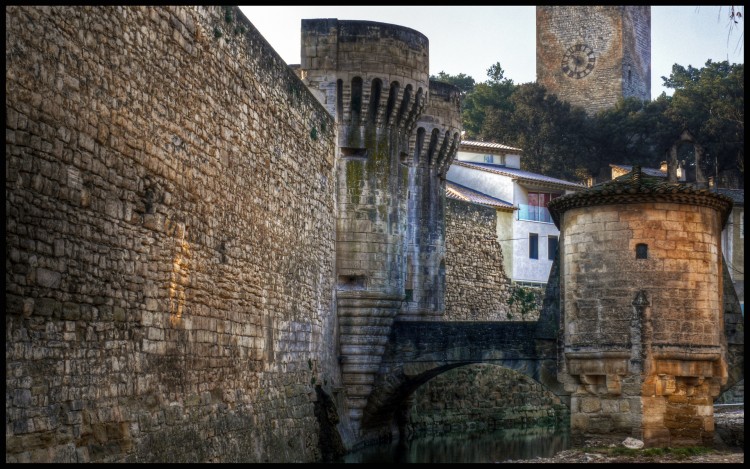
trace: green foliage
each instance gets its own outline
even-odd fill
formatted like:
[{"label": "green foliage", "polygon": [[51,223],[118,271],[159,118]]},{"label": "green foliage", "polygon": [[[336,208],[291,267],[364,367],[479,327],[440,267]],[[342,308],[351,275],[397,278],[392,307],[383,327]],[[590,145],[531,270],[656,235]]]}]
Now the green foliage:
[{"label": "green foliage", "polygon": [[677,64],[673,65],[670,77],[662,77],[666,87],[676,89],[664,114],[679,129],[687,129],[706,150],[709,156],[707,163],[711,165],[707,172],[711,175],[715,173],[721,174],[734,171],[744,175],[744,64],[730,64],[726,61],[716,62],[708,60],[703,68],[683,67]]},{"label": "green foliage", "polygon": [[[667,159],[668,151],[684,130],[689,130],[699,144],[706,149],[708,167],[703,170],[710,176],[718,174],[720,185],[742,187],[744,175],[744,64],[715,63],[709,60],[702,69],[674,65],[670,77],[663,77],[665,86],[676,89],[673,96],[662,95],[649,102],[631,98],[623,98],[611,108],[590,116],[581,109],[559,100],[538,83],[516,84],[505,78],[503,68],[497,63],[488,69],[488,81],[474,84],[463,99],[462,119],[466,140],[476,139],[515,146],[523,150],[522,169],[562,179],[581,182],[593,176],[601,180],[609,178],[611,164],[623,164],[657,168]],[[470,78],[462,74],[453,77],[442,73],[443,80]]]},{"label": "green foliage", "polygon": [[480,138],[489,141],[497,141],[523,149],[522,169],[568,180],[577,180],[582,167],[587,170],[587,164],[591,164],[590,153],[587,149],[590,144],[588,131],[591,124],[582,109],[572,108],[568,103],[558,100],[555,95],[548,94],[543,86],[536,83],[528,83],[513,87],[507,100],[499,106],[493,106],[485,111],[485,118],[479,133]]},{"label": "green foliage", "polygon": [[523,317],[537,309],[537,295],[533,290],[522,287],[523,286],[514,285],[511,289],[511,294],[507,302],[509,306],[519,305],[520,312]]},{"label": "green foliage", "polygon": [[462,73],[458,75],[450,75],[442,71],[436,76],[430,76],[430,79],[450,84],[455,86],[460,89],[463,93],[467,93],[472,91],[475,85],[475,79]]},{"label": "green foliage", "polygon": [[[467,132],[466,139],[475,139],[480,138],[485,120],[489,112],[496,111],[508,110],[510,106],[509,100],[516,87],[511,79],[505,79],[503,70],[499,62],[488,69],[489,80],[475,85],[471,93],[467,94],[463,101],[462,117],[464,130]],[[502,139],[502,136],[493,136],[492,139]]]},{"label": "green foliage", "polygon": [[223,34],[220,28],[216,27],[214,27],[214,37],[217,39],[222,37],[223,35]]},{"label": "green foliage", "polygon": [[310,134],[310,138],[315,141],[316,140],[318,139],[318,133],[316,127],[312,127]]}]

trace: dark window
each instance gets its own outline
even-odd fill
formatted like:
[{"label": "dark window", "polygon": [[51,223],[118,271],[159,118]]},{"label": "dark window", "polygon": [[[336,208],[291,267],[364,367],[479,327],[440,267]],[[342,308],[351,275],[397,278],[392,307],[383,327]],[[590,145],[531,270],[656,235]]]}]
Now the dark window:
[{"label": "dark window", "polygon": [[550,260],[554,260],[557,252],[558,246],[558,237],[556,236],[548,236],[548,259]]},{"label": "dark window", "polygon": [[646,244],[642,244],[642,243],[636,245],[636,259],[647,259],[648,257],[648,245]]},{"label": "dark window", "polygon": [[532,259],[538,259],[538,234],[534,233],[529,233],[529,257]]}]

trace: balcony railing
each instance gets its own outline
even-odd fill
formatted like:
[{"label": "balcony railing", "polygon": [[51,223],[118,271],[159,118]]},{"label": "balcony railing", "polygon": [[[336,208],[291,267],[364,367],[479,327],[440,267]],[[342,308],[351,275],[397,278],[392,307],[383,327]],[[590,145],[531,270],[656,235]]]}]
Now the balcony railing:
[{"label": "balcony railing", "polygon": [[536,206],[524,204],[518,204],[517,219],[522,220],[549,223],[553,223],[549,210],[545,207]]}]

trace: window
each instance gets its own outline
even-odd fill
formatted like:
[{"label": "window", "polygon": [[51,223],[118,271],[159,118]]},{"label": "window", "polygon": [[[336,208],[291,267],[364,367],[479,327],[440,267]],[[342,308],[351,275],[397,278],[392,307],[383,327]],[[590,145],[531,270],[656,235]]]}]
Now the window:
[{"label": "window", "polygon": [[529,259],[538,259],[538,234],[534,233],[529,233]]},{"label": "window", "polygon": [[554,260],[557,252],[558,246],[558,237],[556,236],[550,236],[552,235],[548,236],[548,259],[550,260]]},{"label": "window", "polygon": [[636,244],[636,259],[647,259],[648,257],[648,246],[647,244],[639,243],[640,244]]},{"label": "window", "polygon": [[538,192],[528,192],[528,204],[519,204],[518,217],[519,220],[525,220],[541,222],[552,223],[551,217],[547,208],[547,204],[553,199],[561,196],[561,194]]},{"label": "window", "polygon": [[485,154],[483,157],[483,161],[486,163],[501,165],[505,165],[505,156],[503,155],[499,155]]}]

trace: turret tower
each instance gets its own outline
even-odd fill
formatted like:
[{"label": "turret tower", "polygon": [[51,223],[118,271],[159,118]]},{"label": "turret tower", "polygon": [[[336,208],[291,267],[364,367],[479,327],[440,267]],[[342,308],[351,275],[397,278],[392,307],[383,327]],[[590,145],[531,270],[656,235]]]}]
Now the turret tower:
[{"label": "turret tower", "polygon": [[[354,429],[362,429],[362,418],[393,322],[401,310],[405,320],[416,314],[438,315],[442,313],[444,232],[443,224],[444,176],[458,146],[460,118],[460,91],[451,85],[429,83],[428,39],[420,33],[406,27],[367,21],[342,21],[335,19],[302,20],[302,60],[298,75],[335,118],[338,143],[337,156],[336,294],[340,357],[349,418]],[[430,96],[434,85],[435,97]]]}]

